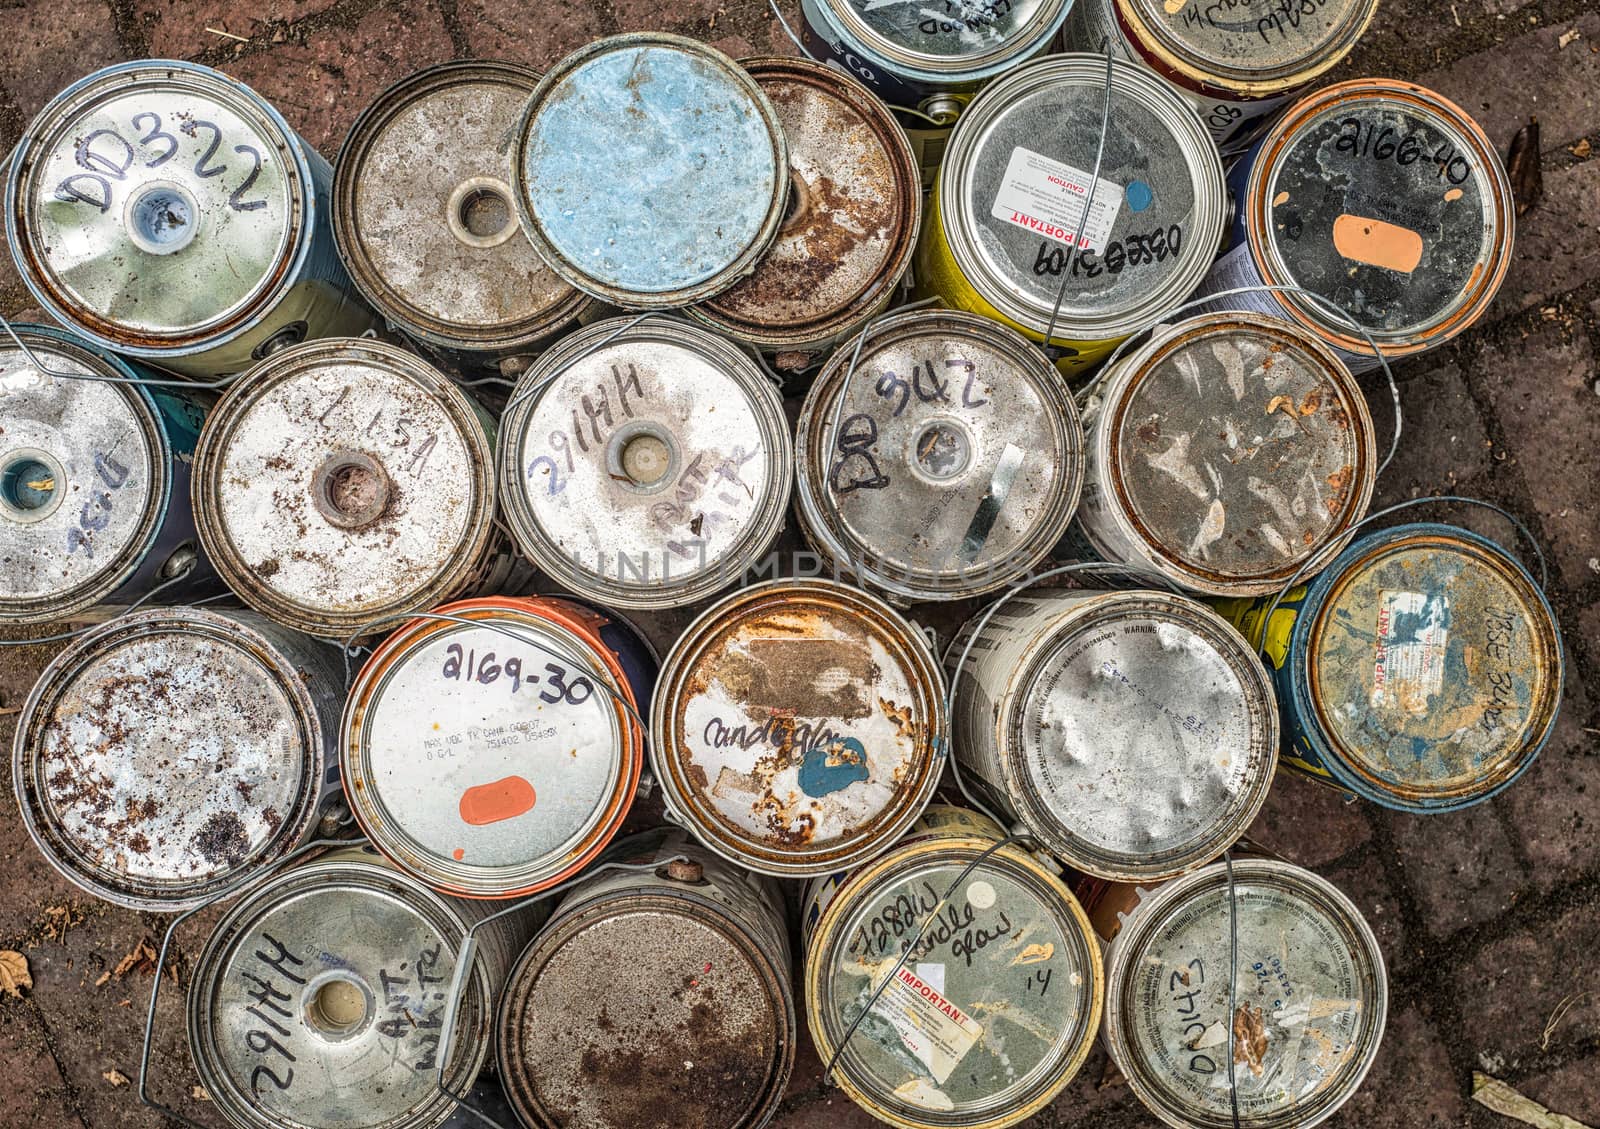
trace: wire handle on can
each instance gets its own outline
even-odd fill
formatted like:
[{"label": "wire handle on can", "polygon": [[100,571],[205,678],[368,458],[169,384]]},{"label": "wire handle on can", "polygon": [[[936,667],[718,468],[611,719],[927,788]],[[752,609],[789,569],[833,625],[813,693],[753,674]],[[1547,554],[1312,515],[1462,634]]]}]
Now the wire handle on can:
[{"label": "wire handle on can", "polygon": [[1225,1019],[1227,1039],[1227,1072],[1232,1125],[1233,1129],[1240,1129],[1241,1124],[1236,1080],[1235,1053],[1235,1026],[1234,1019],[1237,1007],[1237,984],[1238,950],[1236,888],[1235,883],[1231,847],[1223,852],[1227,880],[1229,927],[1229,1007]]},{"label": "wire handle on can", "polygon": [[204,382],[187,379],[155,379],[114,375],[74,372],[52,368],[44,363],[20,337],[9,319],[0,314],[0,325],[29,363],[40,372],[52,378],[149,387],[170,387],[200,390],[214,390],[226,388],[238,379],[239,374],[231,374],[210,382]]},{"label": "wire handle on can", "polygon": [[237,882],[224,888],[194,907],[182,912],[173,918],[164,934],[157,960],[154,980],[145,1024],[139,1069],[137,1095],[141,1103],[192,1129],[212,1129],[155,1100],[149,1093],[149,1080],[158,998],[167,963],[167,957],[176,929],[191,917],[224,901],[239,896],[252,886],[265,882],[290,863],[313,851],[334,847],[359,846],[367,841],[362,838],[320,838],[304,844]]},{"label": "wire handle on can", "polygon": [[440,1041],[436,1055],[438,1065],[435,1077],[435,1087],[484,1124],[497,1129],[512,1129],[472,1103],[469,1097],[450,1090],[445,1078],[449,1054],[453,1040],[456,1015],[465,992],[465,984],[476,962],[478,932],[491,923],[524,910],[601,874],[611,872],[636,873],[652,872],[676,862],[690,862],[689,856],[678,854],[666,859],[657,859],[641,864],[612,862],[599,864],[580,875],[504,907],[472,924],[464,935],[445,1000]]},{"label": "wire handle on can", "polygon": [[[187,579],[197,568],[197,558],[191,556],[182,566],[180,571],[155,586],[121,611],[106,620],[55,634],[33,638],[11,639],[0,639],[0,646],[15,647],[68,641],[109,624],[122,620],[156,597],[162,591]],[[207,599],[222,598],[232,594],[225,591]]]},{"label": "wire handle on can", "polygon": [[667,315],[671,311],[664,309],[643,311],[598,341],[586,346],[552,372],[533,382],[528,388],[513,393],[502,410],[502,419],[508,418],[513,408],[541,391],[567,372],[573,366],[602,349],[647,319]]}]

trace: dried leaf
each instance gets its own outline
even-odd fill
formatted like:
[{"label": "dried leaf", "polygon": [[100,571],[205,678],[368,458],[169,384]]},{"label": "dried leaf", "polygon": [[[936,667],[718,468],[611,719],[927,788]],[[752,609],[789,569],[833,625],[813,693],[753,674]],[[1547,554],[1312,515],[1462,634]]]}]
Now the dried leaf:
[{"label": "dried leaf", "polygon": [[118,1070],[113,1069],[102,1073],[102,1077],[114,1087],[120,1087],[127,1086],[130,1080]]},{"label": "dried leaf", "polygon": [[147,974],[154,971],[156,959],[158,954],[148,938],[143,938],[136,945],[115,967],[113,975],[119,980],[136,968],[140,971]]},{"label": "dried leaf", "polygon": [[110,971],[104,971],[95,982],[95,987],[99,987],[104,985],[110,980],[112,975]]},{"label": "dried leaf", "polygon": [[1575,27],[1560,35],[1557,40],[1558,50],[1565,49],[1568,45],[1581,37],[1581,33]]},{"label": "dried leaf", "polygon": [[1508,154],[1507,166],[1516,206],[1516,215],[1520,218],[1535,206],[1542,196],[1542,173],[1540,149],[1540,127],[1536,116],[1513,137]]},{"label": "dried leaf", "polygon": [[1586,137],[1574,145],[1569,147],[1569,152],[1580,158],[1588,158],[1593,150],[1590,142]]},{"label": "dried leaf", "polygon": [[1478,1071],[1473,1072],[1473,1100],[1493,1111],[1540,1129],[1590,1129],[1592,1128],[1566,1116],[1552,1112],[1497,1079]]},{"label": "dried leaf", "polygon": [[22,989],[32,989],[33,981],[27,958],[21,953],[10,950],[0,951],[0,991],[15,998],[22,998]]}]

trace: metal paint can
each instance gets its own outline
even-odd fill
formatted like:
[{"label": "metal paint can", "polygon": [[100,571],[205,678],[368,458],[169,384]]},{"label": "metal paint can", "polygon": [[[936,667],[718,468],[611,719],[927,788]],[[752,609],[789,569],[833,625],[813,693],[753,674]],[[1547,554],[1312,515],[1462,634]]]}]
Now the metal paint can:
[{"label": "metal paint can", "polygon": [[565,281],[540,258],[522,232],[508,176],[510,150],[520,116],[539,78],[534,70],[507,62],[457,61],[423,69],[389,88],[358,116],[335,162],[333,228],[340,255],[363,296],[406,336],[459,368],[492,369],[506,358],[530,356],[597,304]]},{"label": "metal paint can", "polygon": [[1283,320],[1249,312],[1197,316],[1163,329],[1101,376],[1090,413],[1088,477],[1073,533],[1099,559],[1139,565],[1194,591],[1221,596],[1270,593],[1296,575],[1312,574],[1339,550],[1346,532],[1367,513],[1376,477],[1375,433],[1364,394],[1342,361],[1320,339]]},{"label": "metal paint can", "polygon": [[638,788],[646,736],[617,700],[639,709],[648,703],[655,663],[629,628],[569,600],[501,598],[448,603],[435,612],[483,623],[485,627],[427,618],[412,621],[380,644],[358,674],[345,705],[339,749],[352,812],[363,831],[393,863],[440,892],[469,897],[500,898],[528,895],[572,876],[596,856],[614,836]]},{"label": "metal paint can", "polygon": [[940,754],[945,726],[943,679],[925,639],[884,602],[838,581],[774,580],[733,593],[706,611],[683,633],[665,661],[650,710],[653,765],[670,817],[720,855],[757,872],[783,877],[812,877],[857,865],[880,853],[906,830],[928,803],[943,764]]},{"label": "metal paint can", "polygon": [[583,292],[628,310],[688,306],[720,294],[750,273],[777,235],[789,188],[786,141],[773,106],[754,79],[723,53],[696,40],[660,33],[636,33],[599,39],[563,58],[538,82],[517,129],[513,158],[517,208],[533,246],[557,273]]},{"label": "metal paint can", "polygon": [[793,470],[792,445],[780,395],[747,353],[709,330],[671,318],[652,318],[630,327],[624,318],[595,323],[561,340],[524,372],[503,422],[505,440],[500,446],[501,501],[507,523],[521,551],[543,572],[575,592],[621,608],[667,609],[693,602],[735,582],[771,545],[782,527]]},{"label": "metal paint can", "polygon": [[732,338],[775,355],[779,370],[800,371],[891,304],[909,265],[920,225],[922,204],[918,170],[904,133],[881,102],[854,80],[820,64],[796,58],[747,59],[742,64],[770,100],[786,139],[790,185],[787,210],[775,241],[755,266],[753,273],[722,294],[687,311],[690,316]]},{"label": "metal paint can", "polygon": [[[1220,616],[1200,603],[1158,591],[1027,592],[1000,606],[977,636],[954,688],[951,744],[964,778],[1061,861],[1085,873],[1125,880],[1148,880],[1181,874],[1214,859],[1240,836],[1263,804],[1276,765],[1278,722],[1269,675],[1243,638]],[[954,667],[979,624],[975,618],[962,629],[946,654],[946,666]]]},{"label": "metal paint can", "polygon": [[13,748],[13,781],[22,818],[44,857],[70,881],[98,897],[131,909],[170,912],[192,908],[267,866],[309,838],[339,799],[339,773],[333,745],[344,684],[334,651],[249,613],[184,608],[141,610],[93,628],[55,657],[35,683],[18,722]]},{"label": "metal paint can", "polygon": [[1378,0],[1179,0],[1077,0],[1063,32],[1068,49],[1095,53],[1108,38],[1122,59],[1145,66],[1169,81],[1189,100],[1218,144],[1226,148],[1246,138],[1267,116],[1336,65],[1349,53],[1376,13]]},{"label": "metal paint can", "polygon": [[[1334,303],[1371,334],[1390,362],[1442,344],[1472,325],[1487,310],[1509,267],[1516,219],[1508,176],[1492,144],[1468,114],[1434,92],[1395,80],[1361,79],[1325,88],[1294,104],[1229,175],[1238,206],[1230,249],[1214,266],[1199,291],[1204,295],[1242,286],[1283,285],[1302,287]],[[1331,344],[1357,373],[1377,368],[1375,353],[1364,337],[1300,294],[1268,292],[1218,298],[1218,308],[1251,309],[1294,319]]]},{"label": "metal paint can", "polygon": [[910,136],[927,185],[931,185],[942,158],[951,127],[979,88],[1025,61],[1048,52],[1074,0],[945,0],[933,5],[881,3],[870,0],[801,0],[803,49],[817,59],[862,81],[892,107]]},{"label": "metal paint can", "polygon": [[[1388,994],[1383,957],[1370,927],[1347,897],[1311,871],[1274,859],[1237,858],[1232,861],[1232,915],[1228,864],[1218,863],[1151,889],[1090,881],[1078,893],[1107,946],[1104,1041],[1110,1056],[1142,1103],[1165,1124],[1183,1129],[1299,1129],[1322,1123],[1355,1093],[1377,1056],[1386,1021]],[[1238,1122],[1232,1116],[1227,1063],[1229,1026],[1233,1031]],[[1230,920],[1237,923],[1237,947],[1231,941]],[[1235,984],[1230,1018],[1230,978]]]},{"label": "metal paint can", "polygon": [[493,535],[495,423],[480,406],[431,365],[405,350],[376,341],[340,339],[303,345],[274,354],[231,386],[208,420],[195,455],[196,521],[206,551],[231,588],[249,605],[294,629],[336,639],[364,629],[374,620],[427,607],[469,590],[482,590],[509,567]]},{"label": "metal paint can", "polygon": [[[187,1000],[189,1044],[198,1076],[219,1113],[241,1129],[349,1129],[354,1126],[381,1126],[385,1129],[435,1129],[451,1115],[458,1103],[437,1088],[438,1056],[455,965],[468,929],[493,907],[435,893],[388,863],[369,846],[337,848],[256,886],[222,916],[195,965]],[[476,936],[476,961],[456,1010],[444,1082],[455,1093],[468,1091],[488,1057],[493,1014],[511,962],[542,916],[536,907],[485,926]]]},{"label": "metal paint can", "polygon": [[782,892],[775,881],[730,865],[676,831],[660,829],[618,842],[606,858],[628,864],[660,863],[654,871],[596,874],[567,893],[547,926],[516,961],[498,1017],[496,1042],[498,1068],[521,1123],[542,1129],[579,1124],[596,1129],[760,1129],[777,1111],[794,1062],[796,1012],[791,985],[792,965]]},{"label": "metal paint can", "polygon": [[[1311,585],[1295,587],[1273,612],[1265,644],[1284,720],[1283,762],[1335,787],[1391,808],[1419,813],[1450,811],[1488,800],[1527,770],[1554,729],[1566,670],[1559,628],[1549,603],[1526,569],[1498,545],[1463,528],[1420,522],[1367,533],[1344,550]],[[1269,602],[1234,600],[1218,606],[1259,645],[1262,619]]]},{"label": "metal paint can", "polygon": [[[901,843],[861,869],[812,882],[805,901],[805,981],[808,1023],[821,1060],[836,1060],[835,1076],[846,1093],[873,1117],[902,1129],[969,1127],[1004,1129],[1037,1113],[1060,1093],[1084,1064],[1099,1026],[1104,988],[1100,950],[1085,914],[1060,877],[1019,847],[1001,847],[962,878],[963,870],[1005,835],[997,825],[972,811],[935,805]],[[875,989],[906,952],[911,953],[839,1053],[840,1042]],[[960,877],[949,903],[940,902]]]},{"label": "metal paint can", "polygon": [[[1045,356],[1017,332],[989,319],[968,313],[921,310],[888,317],[872,326],[859,352],[849,342],[835,353],[813,384],[797,420],[797,515],[808,540],[826,559],[901,601],[960,599],[992,591],[1028,572],[1058,543],[1076,506],[1084,470],[1083,436],[1073,399]],[[841,406],[840,397],[853,360],[856,366]]]},{"label": "metal paint can", "polygon": [[190,503],[190,457],[212,398],[204,393],[144,387],[131,383],[147,373],[62,330],[17,324],[14,331],[47,368],[110,379],[82,380],[54,377],[36,368],[9,338],[0,337],[0,397],[6,413],[0,437],[0,623],[21,624],[64,619],[94,608],[129,604],[190,569],[189,578],[162,591],[163,602],[178,602],[221,590],[220,581],[198,549]]},{"label": "metal paint can", "polygon": [[36,116],[17,145],[5,196],[7,237],[18,270],[34,298],[49,314],[94,343],[185,375],[207,378],[243,370],[276,348],[310,339],[362,333],[374,325],[372,314],[355,295],[337,255],[327,217],[330,166],[287,126],[276,110],[246,86],[206,66],[167,60],[140,60],[103,68],[69,86]]},{"label": "metal paint can", "polygon": [[1082,219],[1104,116],[1106,62],[1096,55],[1052,56],[1021,67],[985,89],[962,117],[951,138],[918,251],[916,277],[919,294],[1002,321],[1042,343],[1066,273],[1068,277],[1050,349],[1063,373],[1077,375],[1106,357],[1119,341],[1152,325],[1190,295],[1205,275],[1223,235],[1226,195],[1218,150],[1189,105],[1170,85],[1145,69],[1122,65],[1112,67],[1110,116],[1101,168],[1079,250],[1068,252]]}]

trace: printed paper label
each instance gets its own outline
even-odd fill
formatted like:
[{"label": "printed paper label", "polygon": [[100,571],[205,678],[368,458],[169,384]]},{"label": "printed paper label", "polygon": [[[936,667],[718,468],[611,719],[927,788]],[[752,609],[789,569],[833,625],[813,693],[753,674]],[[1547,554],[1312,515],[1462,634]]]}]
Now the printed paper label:
[{"label": "printed paper label", "polygon": [[947,1000],[939,990],[911,970],[902,967],[871,1009],[895,1029],[903,1045],[926,1067],[936,1083],[942,1085],[982,1034],[982,1027],[963,1011]]},{"label": "printed paper label", "polygon": [[1385,590],[1381,591],[1375,635],[1374,673],[1371,700],[1372,706],[1395,706],[1414,714],[1427,713],[1429,697],[1438,692],[1442,686],[1449,629],[1449,600],[1443,596],[1430,597],[1420,592]]},{"label": "printed paper label", "polygon": [[[990,213],[994,218],[1023,227],[1064,245],[1070,244],[1081,222],[1091,174],[1021,147],[1014,148]],[[1099,253],[1108,241],[1124,197],[1123,187],[1100,177],[1096,182],[1088,219],[1084,224],[1080,248]]]}]

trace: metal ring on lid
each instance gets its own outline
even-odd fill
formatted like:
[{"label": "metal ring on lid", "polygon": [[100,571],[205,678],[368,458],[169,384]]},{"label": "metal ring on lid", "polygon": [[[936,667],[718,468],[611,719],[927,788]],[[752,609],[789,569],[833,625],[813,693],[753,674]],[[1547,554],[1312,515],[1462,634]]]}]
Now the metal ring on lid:
[{"label": "metal ring on lid", "polygon": [[593,308],[595,301],[569,285],[540,258],[524,236],[507,176],[511,138],[539,75],[513,63],[472,60],[444,63],[412,74],[382,93],[358,116],[337,157],[333,187],[333,231],[342,257],[361,292],[407,335],[435,349],[481,361],[531,350]]},{"label": "metal ring on lid", "polygon": [[779,232],[789,187],[786,142],[772,105],[755,81],[720,51],[682,36],[638,33],[599,39],[558,62],[537,85],[518,128],[513,157],[517,208],[533,245],[556,272],[582,291],[626,309],[658,309],[692,304],[720,294],[748,274]]},{"label": "metal ring on lid", "polygon": [[428,607],[459,593],[478,579],[491,556],[494,506],[493,421],[441,372],[408,351],[375,341],[337,339],[286,349],[256,366],[230,389],[208,420],[195,455],[196,519],[202,541],[223,577],[247,604],[295,629],[334,638],[386,615]]}]

